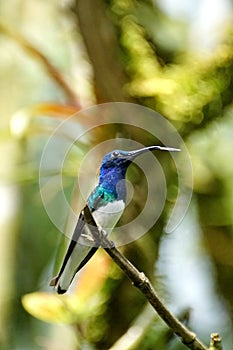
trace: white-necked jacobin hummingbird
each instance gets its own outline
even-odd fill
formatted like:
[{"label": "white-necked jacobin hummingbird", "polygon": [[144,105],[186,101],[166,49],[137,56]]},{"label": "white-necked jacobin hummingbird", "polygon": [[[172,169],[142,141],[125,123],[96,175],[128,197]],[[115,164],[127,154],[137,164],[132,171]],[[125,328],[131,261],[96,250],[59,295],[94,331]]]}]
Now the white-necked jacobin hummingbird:
[{"label": "white-necked jacobin hummingbird", "polygon": [[[180,151],[176,148],[156,146],[147,147],[132,151],[115,150],[105,155],[101,164],[98,184],[87,199],[87,205],[92,213],[94,219],[97,225],[103,229],[106,234],[110,233],[118,221],[124,211],[126,198],[126,185],[125,180],[127,168],[136,157],[148,151],[158,150],[165,151]],[[98,244],[95,244],[89,228],[84,219],[85,207],[80,214],[69,245],[58,275],[51,280],[50,285],[56,287],[58,294],[62,294],[67,291],[75,275],[88,261],[98,249]]]}]

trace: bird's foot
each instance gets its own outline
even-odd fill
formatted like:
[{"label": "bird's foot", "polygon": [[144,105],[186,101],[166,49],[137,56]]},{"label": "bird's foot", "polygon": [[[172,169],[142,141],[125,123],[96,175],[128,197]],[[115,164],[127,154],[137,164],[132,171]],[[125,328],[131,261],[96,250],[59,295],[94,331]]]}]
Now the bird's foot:
[{"label": "bird's foot", "polygon": [[94,237],[89,233],[84,234],[86,233],[82,233],[81,236],[83,238],[86,240],[93,242],[94,242]]},{"label": "bird's foot", "polygon": [[104,237],[105,238],[107,238],[108,234],[104,229],[100,228],[99,229],[100,231]]},{"label": "bird's foot", "polygon": [[110,245],[109,249],[111,249],[115,248],[115,243],[111,240],[109,240]]},{"label": "bird's foot", "polygon": [[[101,240],[101,244],[102,246],[106,246],[106,242],[104,242],[104,239],[107,239],[108,235],[108,232],[103,229],[103,228],[98,225],[99,235],[100,233],[100,239],[101,237],[103,238],[99,240]],[[112,241],[108,239],[107,241],[107,245],[109,245],[108,249],[109,248],[110,249],[115,248],[115,243]]]}]

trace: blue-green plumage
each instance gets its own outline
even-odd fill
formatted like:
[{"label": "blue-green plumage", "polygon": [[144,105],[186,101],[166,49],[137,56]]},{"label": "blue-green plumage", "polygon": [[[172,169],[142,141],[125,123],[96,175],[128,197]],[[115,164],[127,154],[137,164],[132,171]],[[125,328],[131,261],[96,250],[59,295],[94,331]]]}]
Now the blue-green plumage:
[{"label": "blue-green plumage", "polygon": [[[126,188],[125,180],[127,168],[137,156],[147,151],[157,150],[174,151],[179,151],[178,149],[156,146],[150,146],[134,151],[127,151],[115,150],[105,155],[101,165],[98,184],[92,192],[87,200],[87,204],[97,224],[108,234],[109,234],[116,224],[125,208]],[[85,207],[81,212],[74,231],[72,238],[65,256],[60,270],[57,276],[51,280],[50,285],[57,287],[57,292],[61,294],[65,293],[69,287],[75,275],[87,262],[91,258],[98,248],[84,219]]]},{"label": "blue-green plumage", "polygon": [[102,206],[104,206],[109,202],[113,202],[111,201],[117,200],[117,195],[116,191],[105,188],[101,185],[98,185],[94,190],[89,197],[87,201],[87,203],[91,211],[95,210]]}]

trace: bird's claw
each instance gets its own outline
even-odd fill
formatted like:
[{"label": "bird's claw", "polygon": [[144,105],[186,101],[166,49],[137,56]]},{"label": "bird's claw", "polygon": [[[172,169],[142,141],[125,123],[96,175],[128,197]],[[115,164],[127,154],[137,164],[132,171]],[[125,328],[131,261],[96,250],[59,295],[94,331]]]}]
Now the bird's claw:
[{"label": "bird's claw", "polygon": [[109,240],[110,246],[109,248],[111,249],[115,248],[115,243],[111,240]]},{"label": "bird's claw", "polygon": [[[97,226],[101,237],[102,235],[103,239],[102,240],[108,237],[108,232],[106,232],[103,228],[98,225]],[[115,243],[113,241],[109,240],[108,239],[108,243],[111,245],[109,247],[110,249],[115,248]]]}]

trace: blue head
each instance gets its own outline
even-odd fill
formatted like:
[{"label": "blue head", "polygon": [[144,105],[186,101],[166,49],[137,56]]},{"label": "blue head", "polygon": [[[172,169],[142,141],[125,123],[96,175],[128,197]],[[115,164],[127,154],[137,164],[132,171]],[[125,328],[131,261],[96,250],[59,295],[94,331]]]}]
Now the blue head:
[{"label": "blue head", "polygon": [[117,198],[121,199],[125,199],[126,192],[125,181],[126,172],[128,167],[135,158],[140,155],[148,151],[158,150],[165,151],[179,151],[179,149],[166,147],[156,146],[150,146],[148,147],[142,148],[138,150],[132,151],[115,150],[105,155],[102,162],[100,170],[99,181],[98,185],[102,187],[106,191],[114,193]]}]

